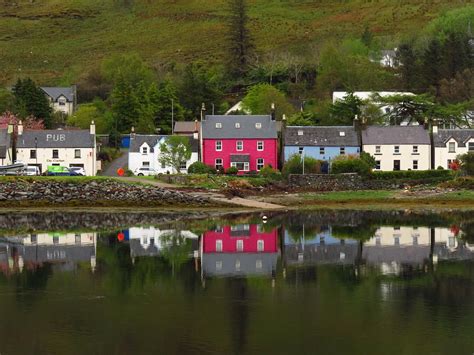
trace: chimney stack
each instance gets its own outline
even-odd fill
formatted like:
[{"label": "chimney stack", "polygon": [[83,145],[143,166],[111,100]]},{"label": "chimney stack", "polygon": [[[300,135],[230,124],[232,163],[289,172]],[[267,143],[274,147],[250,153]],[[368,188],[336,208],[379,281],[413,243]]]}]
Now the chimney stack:
[{"label": "chimney stack", "polygon": [[17,130],[18,136],[22,135],[23,133],[23,125],[21,119],[18,123]]},{"label": "chimney stack", "polygon": [[438,126],[437,122],[434,122],[432,126],[432,133],[434,134],[438,134]]},{"label": "chimney stack", "polygon": [[196,118],[195,122],[195,126],[193,134],[193,139],[197,140],[199,137],[199,130],[198,125],[198,121]]},{"label": "chimney stack", "polygon": [[205,118],[205,112],[206,110],[205,103],[202,103],[201,112],[201,120],[202,122]]},{"label": "chimney stack", "polygon": [[271,120],[274,121],[275,121],[275,105],[273,102],[271,105]]},{"label": "chimney stack", "polygon": [[96,130],[95,123],[92,119],[90,126],[90,133],[91,135],[95,135],[96,134]]}]

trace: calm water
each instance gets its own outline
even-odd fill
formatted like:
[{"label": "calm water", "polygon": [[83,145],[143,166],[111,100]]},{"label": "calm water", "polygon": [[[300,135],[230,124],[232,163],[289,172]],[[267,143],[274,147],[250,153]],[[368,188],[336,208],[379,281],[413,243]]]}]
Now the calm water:
[{"label": "calm water", "polygon": [[228,354],[474,354],[474,213],[458,211],[431,213],[404,211],[375,212],[325,211],[301,213],[272,213],[264,220],[262,214],[190,219],[149,214],[24,214],[0,213],[0,354],[182,354],[193,353]]}]

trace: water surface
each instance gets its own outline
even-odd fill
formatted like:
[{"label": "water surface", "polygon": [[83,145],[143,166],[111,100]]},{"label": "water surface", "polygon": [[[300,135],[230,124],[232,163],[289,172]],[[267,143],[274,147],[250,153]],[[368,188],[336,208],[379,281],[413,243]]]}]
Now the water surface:
[{"label": "water surface", "polygon": [[198,215],[193,218],[155,214],[70,214],[66,213],[38,214],[0,214],[0,354],[180,354],[193,353],[228,354],[473,354],[474,347],[474,213],[458,211],[430,212],[396,211],[374,212],[346,211],[315,211],[300,213],[291,213],[251,214],[223,217]]}]

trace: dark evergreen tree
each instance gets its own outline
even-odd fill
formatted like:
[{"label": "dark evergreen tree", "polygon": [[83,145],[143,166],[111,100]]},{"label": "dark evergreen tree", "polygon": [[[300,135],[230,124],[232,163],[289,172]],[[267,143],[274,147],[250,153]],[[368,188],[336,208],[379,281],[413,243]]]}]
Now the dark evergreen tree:
[{"label": "dark evergreen tree", "polygon": [[416,86],[418,68],[417,63],[417,59],[412,43],[404,43],[399,46],[397,53],[398,59],[401,64],[399,68],[403,87],[404,90],[413,90]]},{"label": "dark evergreen tree", "polygon": [[228,62],[230,74],[236,78],[244,76],[247,74],[249,67],[249,59],[254,49],[254,45],[248,26],[249,19],[248,17],[246,0],[229,0],[229,13],[227,27],[227,36],[226,47],[229,55]]},{"label": "dark evergreen tree", "polygon": [[157,90],[153,94],[152,100],[156,105],[155,125],[160,128],[160,132],[162,133],[171,134],[171,128],[172,120],[177,121],[183,120],[185,111],[183,107],[180,103],[174,86],[171,81],[165,80],[159,84]]},{"label": "dark evergreen tree", "polygon": [[23,80],[19,79],[12,90],[15,97],[15,112],[23,118],[30,116],[43,120],[46,128],[51,128],[51,122],[52,110],[49,102],[44,92],[36,85],[32,79],[28,78]]},{"label": "dark evergreen tree", "polygon": [[441,68],[443,60],[441,49],[441,44],[438,39],[434,38],[430,42],[427,49],[423,54],[422,59],[422,73],[423,77],[426,88],[434,87],[436,92],[436,96],[440,95],[439,94],[439,81],[441,78],[442,72],[442,68]]},{"label": "dark evergreen tree", "polygon": [[472,60],[470,53],[469,39],[466,35],[459,33],[450,33],[444,42],[442,54],[443,54],[443,66],[444,70],[443,77],[446,78],[453,78],[457,73],[462,71],[472,66]]}]

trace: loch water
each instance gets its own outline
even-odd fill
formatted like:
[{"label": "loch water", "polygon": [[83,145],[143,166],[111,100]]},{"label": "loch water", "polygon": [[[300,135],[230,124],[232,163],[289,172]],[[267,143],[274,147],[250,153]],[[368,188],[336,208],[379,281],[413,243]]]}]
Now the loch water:
[{"label": "loch water", "polygon": [[381,211],[322,210],[221,215],[198,213],[169,214],[154,212],[50,212],[46,213],[0,212],[0,354],[474,354],[474,212],[457,210],[429,211],[394,210]]}]

